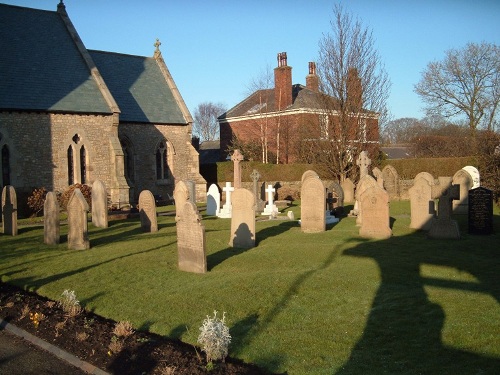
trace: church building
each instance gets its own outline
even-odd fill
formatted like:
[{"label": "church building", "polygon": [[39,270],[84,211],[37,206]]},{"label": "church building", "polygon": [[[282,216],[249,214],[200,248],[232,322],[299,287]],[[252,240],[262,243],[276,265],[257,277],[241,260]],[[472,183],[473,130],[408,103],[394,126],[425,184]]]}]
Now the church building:
[{"label": "church building", "polygon": [[50,191],[63,191],[74,183],[91,184],[98,179],[105,183],[112,206],[121,207],[137,202],[140,192],[146,189],[159,196],[172,195],[176,180],[190,180],[195,182],[197,200],[204,200],[207,184],[199,172],[198,153],[191,144],[192,117],[162,57],[159,40],[152,47],[153,57],[137,56],[87,49],[81,40],[61,0],[56,11],[50,11],[0,4],[0,143],[1,163],[0,186],[14,185],[20,199],[30,194],[33,189],[43,187]]}]

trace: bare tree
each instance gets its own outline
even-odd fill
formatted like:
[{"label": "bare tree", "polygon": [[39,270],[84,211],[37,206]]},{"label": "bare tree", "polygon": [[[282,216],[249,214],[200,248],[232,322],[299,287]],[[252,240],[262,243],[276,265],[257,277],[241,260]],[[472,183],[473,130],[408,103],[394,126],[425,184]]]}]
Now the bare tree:
[{"label": "bare tree", "polygon": [[203,102],[198,105],[194,112],[193,134],[199,137],[201,142],[206,141],[211,141],[219,139],[219,124],[216,118],[226,111],[224,104],[219,103]]},{"label": "bare tree", "polygon": [[465,115],[472,136],[475,136],[476,129],[483,123],[487,130],[494,130],[495,124],[498,120],[497,113],[500,97],[500,49],[497,45],[486,43],[477,44],[469,43],[461,50],[452,49],[447,51],[444,60],[431,62],[423,73],[420,81],[415,87],[415,91],[422,99],[426,105],[428,113],[438,113],[450,118]]},{"label": "bare tree", "polygon": [[378,123],[384,121],[388,116],[386,103],[389,95],[391,84],[375,46],[371,30],[363,26],[360,20],[345,11],[341,5],[336,5],[333,10],[333,17],[330,23],[332,32],[324,34],[319,44],[318,72],[320,80],[320,90],[324,94],[322,108],[324,114],[320,121],[321,139],[313,145],[319,162],[327,166],[329,172],[343,180],[351,171],[355,165],[354,161],[359,152],[367,148],[378,149]]}]

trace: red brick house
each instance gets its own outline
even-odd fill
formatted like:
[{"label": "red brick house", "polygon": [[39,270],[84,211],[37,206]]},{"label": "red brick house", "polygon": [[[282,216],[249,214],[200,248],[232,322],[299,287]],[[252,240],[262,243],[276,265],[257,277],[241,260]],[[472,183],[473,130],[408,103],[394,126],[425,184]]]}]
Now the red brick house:
[{"label": "red brick house", "polygon": [[[341,112],[336,109],[338,105],[336,100],[319,92],[319,80],[314,62],[309,62],[309,73],[306,77],[306,85],[292,83],[292,67],[287,65],[287,56],[285,52],[278,54],[278,65],[274,70],[274,88],[258,90],[219,117],[220,130],[221,160],[227,158],[228,150],[236,138],[238,143],[252,144],[259,154],[252,157],[256,160],[264,160],[262,149],[267,148],[268,163],[291,163],[304,160],[303,152],[307,143],[311,144],[311,140],[332,140],[337,138],[333,132]],[[349,127],[346,137],[351,144],[353,153],[357,154],[361,148],[366,150],[378,145],[379,138],[378,123],[378,114],[362,109],[361,94],[361,81],[357,76],[356,70],[352,69],[348,79],[348,92],[352,92],[356,103],[349,115]]]}]

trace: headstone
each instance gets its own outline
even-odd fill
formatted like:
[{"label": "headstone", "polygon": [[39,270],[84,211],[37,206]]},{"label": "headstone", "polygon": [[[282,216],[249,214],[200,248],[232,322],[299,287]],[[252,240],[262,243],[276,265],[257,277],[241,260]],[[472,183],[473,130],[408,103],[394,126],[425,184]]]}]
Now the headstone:
[{"label": "headstone", "polygon": [[307,175],[302,177],[301,196],[301,230],[306,233],[321,232],[325,231],[326,227],[325,216],[325,188],[323,183],[317,174],[311,171],[306,171]]},{"label": "headstone", "polygon": [[361,237],[375,239],[386,239],[391,237],[392,233],[390,226],[389,203],[389,197],[387,192],[377,184],[375,184],[367,188],[359,197],[360,211],[363,212],[363,218],[359,233]]},{"label": "headstone", "polygon": [[230,246],[240,248],[251,248],[255,246],[255,197],[249,190],[242,188],[236,188],[232,195],[232,206],[231,229],[231,235],[229,243]]},{"label": "headstone", "polygon": [[18,236],[18,227],[17,218],[18,214],[17,201],[17,197],[16,192],[14,187],[10,185],[6,185],[2,190],[1,204],[2,212],[2,221],[3,233],[7,235]]},{"label": "headstone", "polygon": [[334,181],[329,186],[327,190],[327,202],[328,210],[337,214],[342,214],[344,205],[344,192],[342,187],[339,183]]},{"label": "headstone", "polygon": [[368,175],[368,168],[371,164],[371,159],[368,158],[368,154],[366,151],[362,151],[358,157],[356,163],[359,168],[360,179],[367,175]]},{"label": "headstone", "polygon": [[344,202],[353,202],[355,201],[354,192],[354,184],[351,179],[347,178],[341,183],[341,184],[344,194]]},{"label": "headstone", "polygon": [[59,204],[57,198],[56,192],[48,192],[46,195],[44,205],[44,243],[48,245],[56,245],[60,243],[60,219]]},{"label": "headstone", "polygon": [[382,172],[378,167],[375,167],[372,169],[372,173],[376,180],[379,186],[382,188],[384,187],[384,181],[383,177]]},{"label": "headstone", "polygon": [[303,183],[305,179],[312,176],[313,177],[319,178],[318,174],[314,171],[312,170],[308,170],[304,172],[301,178],[301,183]]},{"label": "headstone", "polygon": [[232,207],[231,196],[232,192],[236,189],[232,187],[230,182],[226,182],[226,184],[223,190],[225,193],[226,200],[225,203],[219,213],[218,217],[223,218],[231,218],[232,212]]},{"label": "headstone", "polygon": [[453,202],[453,214],[467,214],[468,210],[468,193],[471,188],[472,190],[473,181],[471,176],[466,170],[462,169],[457,171],[453,177],[452,182],[453,185],[459,185],[460,189],[460,195],[458,200]]},{"label": "headstone", "polygon": [[470,234],[483,235],[489,235],[493,233],[493,192],[486,188],[482,187],[478,187],[469,191],[468,220],[468,231]]},{"label": "headstone", "polygon": [[191,195],[189,189],[188,185],[182,180],[178,180],[180,181],[176,181],[175,187],[173,192],[175,204],[176,212],[176,217],[179,217],[184,207],[184,203],[188,201],[195,203],[195,201],[192,201],[190,195]]},{"label": "headstone", "polygon": [[261,215],[266,215],[268,216],[277,214],[278,210],[277,206],[275,205],[273,201],[274,197],[274,192],[276,191],[270,183],[265,191],[267,194],[267,203]]},{"label": "headstone", "polygon": [[83,250],[91,248],[88,236],[88,225],[87,218],[89,207],[80,189],[76,188],[70,198],[67,205],[68,237],[68,249],[79,250]]},{"label": "headstone", "polygon": [[362,178],[360,180],[357,185],[355,195],[357,204],[357,212],[356,225],[360,226],[362,224],[363,216],[362,208],[359,202],[361,196],[364,192],[364,191],[373,186],[378,185],[375,179],[371,176],[367,174]]},{"label": "headstone", "polygon": [[479,172],[477,168],[472,166],[466,166],[461,169],[463,169],[469,173],[472,178],[473,183],[472,188],[473,189],[474,189],[480,186],[480,176]]},{"label": "headstone", "polygon": [[195,181],[191,180],[185,180],[184,182],[187,188],[189,199],[192,202],[196,204],[196,186]]},{"label": "headstone", "polygon": [[[144,232],[154,232],[158,231],[157,219],[155,199],[153,194],[148,190],[142,190],[139,196],[139,210],[141,223],[141,227]],[[176,210],[177,208],[177,199],[176,201]]]},{"label": "headstone", "polygon": [[233,160],[234,174],[234,188],[240,188],[241,186],[241,167],[240,162],[245,159],[244,158],[242,154],[241,155],[240,150],[236,149],[231,157],[232,162]]},{"label": "headstone", "polygon": [[252,180],[253,184],[253,191],[256,201],[256,212],[262,212],[264,209],[265,203],[261,198],[261,196],[259,186],[260,173],[259,173],[255,168],[250,176]]},{"label": "headstone", "polygon": [[293,221],[294,220],[295,220],[294,212],[292,211],[287,211],[287,216],[289,219]]},{"label": "headstone", "polygon": [[100,180],[96,180],[92,185],[91,197],[92,201],[92,222],[94,226],[102,228],[108,228],[108,218],[107,195],[106,188],[104,182]]},{"label": "headstone", "polygon": [[220,192],[218,186],[215,184],[211,184],[208,190],[207,195],[207,202],[206,211],[207,215],[218,215],[220,208]]},{"label": "headstone", "polygon": [[199,273],[207,273],[205,229],[200,216],[198,212],[196,204],[188,200],[183,203],[183,207],[180,212],[180,216],[176,217],[177,242],[178,254],[178,266],[180,270],[188,272]]},{"label": "headstone", "polygon": [[410,228],[424,230],[429,230],[434,214],[434,201],[432,195],[433,186],[436,184],[433,176],[426,172],[420,172],[414,179],[413,185],[409,190],[411,213],[411,217]]},{"label": "headstone", "polygon": [[400,191],[399,176],[395,168],[390,165],[386,165],[382,170],[382,176],[384,183],[384,188],[389,195],[389,200],[395,200],[400,198]]},{"label": "headstone", "polygon": [[438,216],[432,219],[430,229],[428,233],[428,238],[443,239],[460,239],[460,234],[457,222],[451,219],[452,211],[452,201],[460,199],[460,186],[456,185],[451,185],[443,190],[439,197],[438,208]]}]

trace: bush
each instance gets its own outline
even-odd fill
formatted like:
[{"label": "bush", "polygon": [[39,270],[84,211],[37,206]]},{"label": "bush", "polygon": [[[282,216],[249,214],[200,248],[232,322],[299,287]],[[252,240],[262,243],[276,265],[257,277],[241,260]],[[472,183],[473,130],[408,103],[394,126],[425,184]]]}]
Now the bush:
[{"label": "bush", "polygon": [[91,186],[77,183],[77,184],[72,185],[65,191],[60,195],[60,206],[65,210],[67,209],[67,205],[71,196],[76,188],[80,189],[83,195],[89,206],[89,210],[91,207]]},{"label": "bush", "polygon": [[31,216],[38,216],[39,212],[43,210],[44,206],[45,199],[47,194],[47,190],[43,187],[38,189],[34,189],[32,193],[28,198],[27,203],[29,208],[33,211],[33,215]]},{"label": "bush", "polygon": [[220,320],[217,316],[217,311],[214,311],[214,317],[210,319],[209,315],[203,322],[203,326],[199,328],[201,332],[198,338],[198,343],[202,344],[202,350],[206,353],[207,363],[211,363],[212,361],[221,359],[223,362],[228,353],[228,346],[231,341],[231,337],[229,333],[229,329],[225,324],[225,312]]}]

